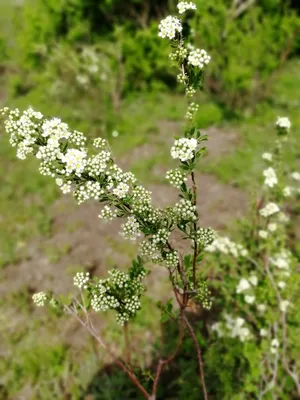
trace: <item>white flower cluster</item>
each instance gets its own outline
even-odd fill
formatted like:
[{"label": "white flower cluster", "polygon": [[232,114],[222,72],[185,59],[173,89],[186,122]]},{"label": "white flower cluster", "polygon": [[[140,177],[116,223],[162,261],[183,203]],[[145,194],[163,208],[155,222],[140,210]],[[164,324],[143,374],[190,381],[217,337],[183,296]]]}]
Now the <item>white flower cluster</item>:
[{"label": "white flower cluster", "polygon": [[119,199],[125,198],[128,193],[130,188],[129,185],[123,182],[121,182],[113,189],[113,193],[116,197],[121,198]]},{"label": "white flower cluster", "polygon": [[124,224],[122,224],[122,229],[121,234],[124,238],[128,239],[133,240],[133,241],[137,239],[137,237],[141,236],[140,225],[134,216],[131,216],[127,218],[127,222]]},{"label": "white flower cluster", "polygon": [[235,318],[225,313],[224,318],[224,322],[218,322],[212,325],[212,330],[215,331],[218,335],[220,337],[228,336],[232,338],[237,338],[243,342],[251,338],[251,334],[249,328],[246,327],[245,324],[246,321],[240,317]]},{"label": "white flower cluster", "polygon": [[285,186],[287,187],[284,187],[283,192],[282,192],[284,197],[291,197],[294,192],[294,188],[289,186]]},{"label": "white flower cluster", "polygon": [[133,211],[134,211],[139,214],[147,214],[153,210],[151,204],[151,192],[140,186],[137,186],[133,189],[132,194],[132,202],[133,200],[132,207]]},{"label": "white flower cluster", "polygon": [[77,176],[79,176],[84,172],[87,162],[86,157],[87,159],[87,155],[86,151],[84,151],[76,149],[68,149],[65,155],[62,155],[61,160],[65,163],[66,175],[70,175],[74,172]]},{"label": "white flower cluster", "polygon": [[193,102],[189,105],[185,118],[186,116],[186,119],[192,120],[199,109],[199,105]]},{"label": "white flower cluster", "polygon": [[176,251],[172,251],[167,253],[166,252],[165,258],[165,262],[166,266],[171,267],[176,267],[178,264],[179,260],[178,253]]},{"label": "white flower cluster", "polygon": [[274,202],[270,202],[263,208],[259,211],[261,216],[267,218],[279,212],[280,210],[279,206],[275,203]]},{"label": "white flower cluster", "polygon": [[132,269],[125,273],[116,269],[114,269],[108,272],[109,276],[108,279],[100,280],[98,285],[93,290],[91,298],[91,307],[97,312],[112,309],[117,311],[116,319],[118,323],[122,325],[136,315],[136,312],[141,308],[140,297],[144,290],[142,282],[145,276],[145,270],[141,269],[137,272]]},{"label": "white flower cluster", "polygon": [[7,132],[11,135],[10,141],[13,146],[17,146],[17,153],[23,160],[29,154],[35,155],[41,162],[39,169],[41,174],[53,177],[63,193],[73,192],[79,204],[89,199],[101,200],[113,195],[119,199],[126,198],[136,180],[132,173],[125,173],[113,162],[106,140],[99,138],[94,140],[94,146],[101,150],[99,154],[88,157],[87,149],[83,147],[86,139],[82,133],[77,131],[71,131],[67,125],[57,118],[46,120],[42,114],[30,109],[21,114],[18,110],[10,110],[6,108],[0,112],[6,117],[5,125]]},{"label": "white flower cluster", "polygon": [[266,152],[262,154],[262,158],[267,161],[271,162],[273,158],[273,155],[270,153]]},{"label": "white flower cluster", "polygon": [[279,269],[288,271],[290,267],[291,258],[291,254],[286,250],[282,249],[280,253],[276,254],[272,257],[270,259],[271,264],[272,264]]},{"label": "white flower cluster", "polygon": [[193,97],[195,95],[196,91],[193,87],[187,87],[186,90],[186,96],[189,97]]},{"label": "white flower cluster", "polygon": [[48,300],[48,298],[47,294],[43,292],[41,292],[33,294],[32,298],[34,303],[39,307],[44,307]]},{"label": "white flower cluster", "polygon": [[195,4],[191,2],[190,2],[183,1],[179,2],[177,6],[179,14],[183,14],[184,13],[188,10],[195,10],[197,9],[196,4]]},{"label": "white flower cluster", "polygon": [[197,240],[201,246],[206,247],[213,243],[216,238],[216,233],[213,229],[209,228],[198,228],[196,235]]},{"label": "white flower cluster", "polygon": [[276,126],[281,129],[288,131],[289,131],[291,127],[291,123],[289,119],[290,118],[284,117],[278,117],[277,121],[276,122]]},{"label": "white flower cluster", "polygon": [[277,185],[278,181],[277,176],[275,170],[271,167],[270,167],[263,171],[263,174],[265,178],[265,185],[271,187],[271,188]]},{"label": "white flower cluster", "polygon": [[75,275],[74,280],[74,286],[76,286],[80,289],[87,289],[87,283],[88,283],[90,279],[90,275],[88,271],[87,273],[81,272],[79,272]]},{"label": "white flower cluster", "polygon": [[95,138],[93,142],[93,146],[98,149],[104,150],[105,149],[108,147],[107,141],[105,139],[101,138]]},{"label": "white flower cluster", "polygon": [[291,172],[291,176],[294,180],[299,181],[300,181],[300,173],[296,171],[292,173]]},{"label": "white flower cluster", "polygon": [[280,344],[277,338],[273,338],[275,339],[272,339],[271,343],[271,347],[270,350],[272,354],[277,354],[278,352],[278,350],[280,346]]},{"label": "white flower cluster", "polygon": [[[77,187],[77,188],[74,192],[74,196],[78,203],[79,204],[81,204],[86,201],[90,199],[98,200],[98,202],[101,198],[101,196],[106,192],[102,188],[100,183],[96,181],[86,181],[86,182]],[[71,191],[71,183],[69,183],[68,187],[65,189]],[[61,188],[63,191],[63,186]]]},{"label": "white flower cluster", "polygon": [[188,53],[188,49],[184,47],[180,47],[174,52],[169,55],[169,58],[173,61],[182,61],[187,57]]},{"label": "white flower cluster", "polygon": [[193,203],[189,200],[185,199],[181,199],[174,207],[173,209],[174,213],[180,223],[181,220],[188,221],[196,221],[198,217],[197,218],[196,206],[192,204]]},{"label": "white flower cluster", "polygon": [[171,40],[175,39],[177,33],[181,33],[182,31],[182,27],[181,22],[177,17],[169,16],[168,16],[160,22],[159,27],[159,32],[158,36],[162,38],[167,38]]},{"label": "white flower cluster", "polygon": [[171,185],[179,189],[181,186],[187,179],[184,173],[179,169],[174,169],[176,170],[171,170],[167,172],[166,177],[166,179],[168,179]]},{"label": "white flower cluster", "polygon": [[237,244],[232,241],[227,237],[217,237],[212,243],[205,248],[206,251],[213,253],[218,252],[234,256],[236,258],[241,257],[245,257],[248,255],[248,251],[240,244]]},{"label": "white flower cluster", "polygon": [[101,151],[100,153],[94,156],[90,157],[87,161],[87,169],[89,176],[93,177],[97,177],[107,169],[108,163],[110,159],[111,155],[109,152],[105,151]]},{"label": "white flower cluster", "polygon": [[188,63],[193,66],[196,67],[200,67],[198,68],[203,69],[205,65],[209,64],[211,58],[204,49],[197,49],[195,50],[190,52],[189,56],[188,57]]},{"label": "white flower cluster", "polygon": [[170,235],[170,231],[165,228],[160,228],[157,233],[152,235],[152,239],[151,239],[153,244],[158,245],[164,245],[167,243],[169,235]]},{"label": "white flower cluster", "polygon": [[254,294],[252,292],[253,287],[257,286],[258,282],[258,280],[257,276],[253,275],[247,279],[243,278],[240,280],[238,285],[236,291],[239,294],[246,292],[244,295],[244,299],[246,303],[250,304],[254,303],[256,298]]},{"label": "white flower cluster", "polygon": [[176,139],[174,145],[171,149],[171,156],[175,159],[179,159],[183,162],[187,161],[194,158],[198,143],[196,139],[194,138],[188,139],[190,138],[181,138],[177,140]]},{"label": "white flower cluster", "polygon": [[100,219],[103,219],[107,221],[111,221],[117,217],[117,213],[115,209],[113,209],[110,207],[106,205],[100,213],[99,216]]},{"label": "white flower cluster", "polygon": [[140,245],[139,250],[141,255],[145,257],[149,257],[153,263],[158,263],[162,262],[161,250],[159,246],[151,242],[151,240],[144,240]]}]

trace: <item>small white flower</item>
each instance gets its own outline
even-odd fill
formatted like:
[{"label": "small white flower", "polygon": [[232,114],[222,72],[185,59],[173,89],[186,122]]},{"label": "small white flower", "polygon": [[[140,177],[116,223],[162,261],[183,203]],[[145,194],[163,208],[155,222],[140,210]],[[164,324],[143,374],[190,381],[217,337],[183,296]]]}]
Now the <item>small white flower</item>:
[{"label": "small white flower", "polygon": [[291,123],[289,119],[290,118],[284,117],[278,117],[276,124],[276,126],[279,126],[277,127],[287,130],[288,132],[291,126]]},{"label": "small white flower", "polygon": [[80,272],[76,274],[74,278],[74,286],[76,286],[81,289],[82,288],[86,289],[87,287],[87,283],[89,280],[90,279],[89,272],[86,273]]},{"label": "small white flower", "polygon": [[48,299],[46,293],[42,292],[40,292],[38,293],[33,294],[32,298],[34,303],[39,307],[44,307]]},{"label": "small white flower", "polygon": [[262,337],[266,337],[268,335],[268,331],[265,329],[261,329],[260,332],[260,336]]},{"label": "small white flower", "polygon": [[262,239],[266,239],[268,236],[268,232],[264,230],[259,230],[258,235],[259,233],[259,235]]},{"label": "small white flower", "polygon": [[277,224],[275,223],[269,223],[267,227],[270,232],[275,232],[277,229]]},{"label": "small white flower", "polygon": [[182,14],[188,10],[196,10],[197,8],[195,4],[191,2],[189,2],[181,1],[177,6],[179,14]]},{"label": "small white flower", "polygon": [[281,211],[278,215],[278,221],[282,223],[287,223],[289,221],[289,217],[282,212]]},{"label": "small white flower", "polygon": [[112,132],[112,136],[114,137],[118,137],[119,136],[119,132],[115,130]]},{"label": "small white flower", "polygon": [[251,304],[253,304],[255,300],[255,296],[251,295],[245,295],[245,299],[246,303]]},{"label": "small white flower", "polygon": [[180,33],[182,32],[182,27],[181,22],[177,17],[169,16],[168,16],[160,22],[159,27],[159,32],[158,36],[162,38],[167,38],[171,40],[175,38],[177,32]]},{"label": "small white flower", "polygon": [[284,197],[288,197],[292,196],[293,190],[293,188],[289,186],[287,186],[283,189],[283,193]]},{"label": "small white flower", "polygon": [[278,347],[279,349],[280,344],[277,338],[273,338],[275,339],[272,339],[271,344],[271,352],[272,354],[276,354],[278,351]]},{"label": "small white flower", "polygon": [[254,286],[257,286],[258,282],[258,280],[257,276],[254,275],[249,278],[250,283]]},{"label": "small white flower", "polygon": [[264,183],[266,184],[264,185],[271,187],[275,186],[278,182],[278,181],[275,170],[271,167],[270,167],[262,172],[265,177],[266,178]]},{"label": "small white flower", "polygon": [[264,217],[266,217],[266,218],[280,211],[280,210],[279,206],[275,203],[273,202],[269,202],[264,208],[260,210],[260,214]]},{"label": "small white flower", "polygon": [[63,184],[63,180],[59,178],[56,179],[56,183],[60,188]]},{"label": "small white flower", "polygon": [[205,65],[209,64],[211,58],[204,49],[197,49],[195,50],[190,52],[190,53],[188,57],[188,64],[189,64],[195,67],[200,67],[198,68],[203,69]]},{"label": "small white flower", "polygon": [[294,180],[299,181],[300,181],[300,173],[296,171],[292,173],[291,172],[291,176]]},{"label": "small white flower", "polygon": [[278,286],[280,289],[284,289],[286,287],[286,283],[284,281],[280,281],[278,282]]},{"label": "small white flower", "polygon": [[270,153],[266,153],[268,152],[264,153],[263,152],[262,157],[263,159],[271,162],[273,158],[273,155]]},{"label": "small white flower", "polygon": [[265,304],[259,304],[258,303],[257,308],[260,313],[264,313],[265,312],[267,308]]},{"label": "small white flower", "polygon": [[237,287],[236,292],[239,294],[247,290],[251,287],[250,284],[248,280],[244,278],[242,278],[239,283]]},{"label": "small white flower", "polygon": [[284,300],[280,302],[280,310],[284,313],[286,312],[288,307],[290,304],[290,302],[286,300]]},{"label": "small white flower", "polygon": [[191,139],[185,138],[181,138],[177,140],[176,139],[174,145],[171,149],[171,156],[175,159],[179,159],[184,162],[185,161],[192,159],[195,155],[195,151],[197,148],[198,143],[196,139],[192,138]]}]

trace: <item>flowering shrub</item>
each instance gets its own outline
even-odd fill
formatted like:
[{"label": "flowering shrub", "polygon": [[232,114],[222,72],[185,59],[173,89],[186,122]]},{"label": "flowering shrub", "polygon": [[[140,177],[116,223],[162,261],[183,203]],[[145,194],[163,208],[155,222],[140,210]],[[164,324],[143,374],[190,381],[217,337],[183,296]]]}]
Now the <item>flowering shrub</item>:
[{"label": "flowering shrub", "polygon": [[[5,127],[10,136],[10,144],[17,149],[17,157],[23,160],[30,156],[36,157],[40,162],[40,173],[53,178],[63,193],[71,193],[79,204],[92,199],[104,204],[99,218],[109,220],[120,218],[126,221],[121,225],[121,235],[126,239],[133,240],[142,237],[139,247],[140,257],[133,261],[132,267],[125,273],[117,269],[108,272],[108,278],[101,279],[79,272],[74,279],[74,284],[79,290],[80,294],[72,299],[71,303],[66,303],[54,297],[52,293],[37,293],[32,298],[38,306],[49,305],[73,315],[98,341],[112,355],[112,351],[97,334],[89,317],[89,313],[93,310],[97,312],[111,310],[115,312],[118,323],[127,331],[127,323],[133,319],[141,307],[140,298],[144,291],[145,263],[148,261],[165,266],[168,270],[178,308],[174,314],[180,325],[179,345],[175,353],[168,358],[159,361],[151,395],[138,380],[131,368],[121,361],[117,362],[148,400],[156,397],[158,383],[163,367],[172,361],[181,346],[184,330],[188,329],[197,349],[200,373],[205,399],[207,397],[199,345],[192,327],[185,313],[188,303],[192,299],[202,304],[204,308],[211,308],[210,293],[197,265],[203,254],[204,247],[212,242],[214,235],[210,229],[200,228],[197,210],[197,189],[195,181],[195,167],[204,150],[202,144],[207,138],[198,131],[193,121],[193,117],[197,110],[196,104],[190,99],[187,114],[189,122],[185,130],[183,138],[176,139],[171,151],[172,158],[178,159],[178,169],[167,172],[167,177],[180,191],[180,201],[172,207],[161,209],[152,206],[151,193],[138,183],[134,175],[121,169],[114,160],[108,143],[102,137],[93,141],[93,149],[87,148],[85,136],[80,132],[70,130],[67,124],[57,118],[49,119],[32,109],[25,111],[3,109],[2,113],[5,118]],[[182,21],[177,17],[169,16],[160,23],[158,36],[169,40],[174,50],[170,57],[184,77],[182,81],[189,98],[193,97],[197,89],[202,88],[204,67],[209,63],[210,58],[204,50],[190,51],[188,47],[188,37],[183,37]],[[180,231],[183,237],[191,242],[193,253],[184,255],[179,253],[169,237],[174,230]],[[179,9],[181,13],[196,6],[180,4]]]},{"label": "flowering shrub", "polygon": [[267,164],[263,174],[264,180],[262,192],[255,205],[253,212],[253,221],[245,225],[244,235],[240,239],[244,244],[236,244],[225,237],[217,238],[206,250],[212,254],[211,259],[213,267],[212,274],[216,273],[215,264],[221,264],[219,274],[226,282],[219,286],[215,275],[214,285],[218,293],[216,300],[222,310],[221,319],[212,324],[211,331],[219,339],[210,347],[211,354],[221,348],[227,340],[237,339],[241,342],[240,353],[240,362],[244,358],[248,365],[244,369],[243,384],[246,398],[286,398],[300,393],[299,367],[297,357],[297,338],[299,334],[299,301],[297,293],[299,282],[297,275],[297,260],[289,248],[289,239],[287,235],[287,226],[289,219],[285,213],[284,203],[287,197],[300,194],[300,188],[296,186],[286,186],[286,180],[297,182],[297,174],[288,172],[282,161],[282,153],[288,138],[288,134],[291,124],[287,118],[278,118],[277,125],[278,137],[273,152],[263,154],[262,157]]},{"label": "flowering shrub", "polygon": [[[234,338],[245,344],[255,340],[262,349],[259,361],[261,381],[255,391],[253,387],[245,392],[261,396],[272,391],[277,394],[283,387],[277,387],[278,370],[285,371],[299,390],[299,382],[294,366],[295,362],[291,356],[288,340],[287,314],[292,305],[292,299],[284,295],[295,260],[286,247],[285,216],[282,211],[282,200],[298,190],[289,186],[282,186],[284,171],[281,167],[281,152],[290,128],[289,119],[279,118],[277,122],[279,137],[274,153],[266,153],[262,156],[268,165],[263,174],[265,181],[265,190],[263,198],[258,205],[250,243],[236,244],[228,238],[220,237],[209,227],[201,227],[197,210],[197,189],[195,175],[196,164],[206,150],[202,143],[209,138],[200,132],[193,121],[198,109],[194,96],[198,89],[202,89],[205,69],[211,59],[204,49],[195,49],[189,42],[189,35],[185,33],[186,16],[197,8],[192,2],[180,2],[178,6],[179,16],[169,16],[161,21],[158,30],[158,36],[169,41],[172,48],[170,59],[178,71],[178,81],[183,85],[188,102],[186,117],[187,122],[183,137],[176,138],[171,150],[171,157],[179,162],[177,168],[166,173],[166,179],[179,190],[179,201],[172,207],[158,208],[153,205],[151,193],[139,183],[133,173],[123,171],[115,161],[107,141],[98,137],[90,147],[83,133],[71,130],[68,125],[57,118],[50,119],[31,108],[23,112],[4,108],[1,112],[5,120],[5,128],[10,137],[11,146],[16,147],[17,157],[24,160],[31,155],[40,161],[40,174],[53,178],[63,193],[70,193],[79,204],[89,200],[97,201],[103,205],[98,217],[108,222],[118,218],[122,220],[120,233],[124,239],[139,241],[139,254],[126,273],[116,268],[107,272],[107,277],[100,278],[81,271],[74,276],[74,284],[78,291],[67,301],[50,293],[40,292],[33,295],[33,301],[40,307],[48,305],[75,317],[78,321],[116,361],[146,399],[155,400],[160,377],[165,366],[172,363],[181,348],[186,330],[194,343],[204,399],[208,399],[200,344],[187,315],[187,307],[193,302],[201,304],[203,309],[212,309],[213,297],[208,285],[202,261],[206,258],[229,273],[235,260],[238,268],[226,278],[231,283],[218,288],[215,304],[222,302],[223,317],[211,326],[211,333],[221,338]],[[174,352],[167,357],[159,359],[150,393],[142,384],[134,371],[130,358],[119,360],[110,346],[105,343],[94,327],[90,314],[112,311],[118,323],[123,327],[125,338],[128,343],[128,325],[141,309],[141,297],[145,290],[146,262],[167,268],[177,307],[173,306],[172,298],[162,309],[162,320],[173,319],[179,324],[178,343]],[[172,235],[174,231],[180,232],[182,240],[188,241],[192,251],[181,252],[173,242]],[[236,305],[224,306],[229,297],[236,300]],[[219,344],[211,339],[213,349]],[[293,176],[296,180],[300,177],[294,172]],[[231,293],[233,285],[237,290]],[[277,308],[274,312],[275,299]]]}]

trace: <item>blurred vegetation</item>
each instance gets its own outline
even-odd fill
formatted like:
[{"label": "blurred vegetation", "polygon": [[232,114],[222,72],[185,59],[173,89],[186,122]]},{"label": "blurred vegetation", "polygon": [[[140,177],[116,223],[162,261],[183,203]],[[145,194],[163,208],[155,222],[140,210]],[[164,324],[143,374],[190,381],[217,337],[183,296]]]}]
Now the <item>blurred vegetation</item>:
[{"label": "blurred vegetation", "polygon": [[[49,115],[62,117],[73,127],[86,133],[91,137],[98,135],[109,137],[116,155],[124,155],[128,150],[147,143],[159,143],[159,149],[147,161],[135,159],[134,170],[140,178],[147,178],[157,165],[164,165],[170,145],[159,138],[158,121],[181,121],[185,107],[167,56],[167,44],[157,36],[157,22],[176,8],[176,0],[22,0],[0,0],[0,101],[6,99],[9,105],[26,108],[30,105]],[[232,9],[232,0],[196,0],[199,12],[192,21],[194,45],[208,50],[213,58],[207,72],[205,93],[197,99],[200,104],[197,122],[202,129],[214,124],[229,130],[239,131],[239,142],[235,151],[219,159],[208,160],[202,164],[201,171],[213,173],[221,180],[251,191],[261,171],[260,156],[272,139],[267,135],[277,115],[289,114],[294,125],[292,142],[286,161],[295,166],[299,159],[300,119],[299,113],[300,67],[298,56],[300,52],[300,21],[298,0],[261,0],[244,10]],[[23,398],[37,399],[70,398],[83,400],[88,393],[95,399],[138,399],[138,395],[126,377],[112,366],[102,369],[104,363],[90,342],[78,353],[52,339],[60,327],[59,316],[32,316],[29,287],[0,303],[5,329],[11,318],[11,308],[25,315],[12,335],[7,335],[3,342],[8,350],[0,364],[0,399],[17,399],[18,393],[25,393]],[[39,174],[34,159],[25,164],[17,162],[6,137],[0,135],[1,216],[0,221],[0,266],[4,267],[28,257],[27,245],[33,237],[51,234],[51,214],[48,208],[59,195],[55,185]],[[251,352],[254,361],[256,355],[252,348],[241,357],[241,343],[231,341],[218,343],[208,349],[201,316],[194,321],[204,353],[209,389],[216,395],[215,400],[245,400],[239,386],[251,369]],[[199,400],[198,380],[192,344],[187,340],[176,364],[164,374],[159,399]],[[149,321],[137,321],[137,330],[142,327],[158,333],[157,311],[151,302]],[[164,325],[167,348],[173,347],[177,329],[168,323]],[[112,136],[113,130],[119,131],[120,141]],[[145,381],[149,380],[149,370],[144,369]],[[42,338],[47,329],[53,335]],[[113,332],[115,341],[121,341],[117,333]]]}]

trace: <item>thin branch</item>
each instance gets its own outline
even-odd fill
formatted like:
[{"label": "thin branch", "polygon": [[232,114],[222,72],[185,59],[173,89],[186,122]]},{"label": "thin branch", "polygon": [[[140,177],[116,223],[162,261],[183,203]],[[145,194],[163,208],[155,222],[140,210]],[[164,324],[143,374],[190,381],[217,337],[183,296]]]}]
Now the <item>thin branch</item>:
[{"label": "thin branch", "polygon": [[107,347],[92,327],[92,326],[86,323],[80,318],[76,312],[76,310],[72,310],[72,308],[68,306],[65,306],[67,311],[74,316],[79,323],[85,328],[108,353],[115,361],[118,366],[123,370],[134,384],[140,391],[147,400],[148,400],[152,399],[148,393],[138,380],[136,376],[131,370],[127,368],[125,364],[115,356],[111,349]]},{"label": "thin branch", "polygon": [[194,342],[197,352],[197,353],[199,368],[200,375],[204,397],[205,400],[208,400],[208,395],[205,380],[204,372],[204,368],[201,351],[198,341],[193,328],[192,326],[185,315],[183,315],[183,318],[192,338]]},{"label": "thin branch", "polygon": [[163,370],[164,367],[169,364],[174,360],[178,353],[182,345],[184,334],[184,327],[185,325],[183,315],[183,311],[181,311],[180,324],[180,331],[178,341],[176,348],[173,353],[170,357],[164,360],[160,359],[158,364],[155,376],[153,387],[151,400],[155,400],[156,396],[159,379]]}]

